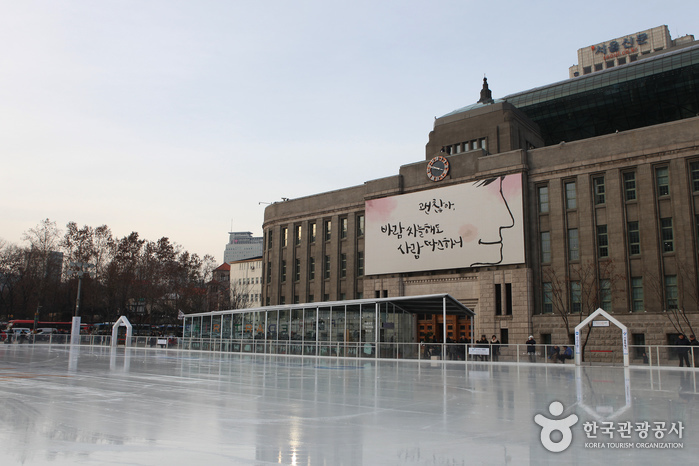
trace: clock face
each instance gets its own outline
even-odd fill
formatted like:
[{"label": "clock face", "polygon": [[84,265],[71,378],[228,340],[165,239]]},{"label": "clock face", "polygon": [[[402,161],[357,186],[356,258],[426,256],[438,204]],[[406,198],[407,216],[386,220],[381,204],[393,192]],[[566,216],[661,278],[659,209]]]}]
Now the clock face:
[{"label": "clock face", "polygon": [[427,175],[430,180],[435,181],[440,181],[446,177],[448,173],[449,169],[449,162],[445,157],[440,155],[441,156],[436,156],[430,160],[427,166]]}]

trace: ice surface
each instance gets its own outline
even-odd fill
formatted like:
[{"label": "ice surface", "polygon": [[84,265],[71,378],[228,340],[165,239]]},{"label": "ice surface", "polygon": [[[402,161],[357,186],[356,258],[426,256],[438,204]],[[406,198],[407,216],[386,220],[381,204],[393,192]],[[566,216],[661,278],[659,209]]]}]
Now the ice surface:
[{"label": "ice surface", "polygon": [[[692,463],[699,457],[698,379],[696,369],[595,367],[576,368],[572,365],[396,361],[229,354],[169,350],[0,344],[0,464],[234,465],[239,464],[350,465],[464,465],[667,464],[678,461]],[[551,453],[541,443],[541,427],[533,421],[537,413],[556,420],[575,413],[580,420],[572,427],[573,441],[563,452]],[[651,424],[648,439],[642,440],[634,429],[627,440],[616,430],[626,421]],[[582,425],[614,426],[613,438],[597,432],[597,439],[588,439]],[[682,448],[651,449],[636,447],[638,443],[682,443]],[[655,422],[667,423],[663,439],[654,439],[653,428]],[[553,400],[561,402],[565,410],[558,418],[548,411]],[[672,424],[683,427],[682,437],[668,431]],[[591,449],[592,442],[612,445]],[[622,442],[635,448],[618,449]],[[562,438],[555,433],[550,438],[555,442]]]}]

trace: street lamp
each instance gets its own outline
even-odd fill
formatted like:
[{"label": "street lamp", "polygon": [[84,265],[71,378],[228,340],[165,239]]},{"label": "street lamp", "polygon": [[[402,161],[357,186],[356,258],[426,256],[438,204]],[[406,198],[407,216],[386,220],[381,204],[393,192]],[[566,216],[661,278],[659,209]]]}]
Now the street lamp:
[{"label": "street lamp", "polygon": [[83,275],[87,274],[91,277],[95,277],[95,271],[94,273],[95,266],[94,264],[78,262],[70,262],[69,265],[70,268],[67,272],[68,277],[76,275],[78,278],[78,286],[75,313],[72,320],[71,335],[71,345],[75,344],[79,344],[80,338],[81,319],[80,314],[81,287]]}]

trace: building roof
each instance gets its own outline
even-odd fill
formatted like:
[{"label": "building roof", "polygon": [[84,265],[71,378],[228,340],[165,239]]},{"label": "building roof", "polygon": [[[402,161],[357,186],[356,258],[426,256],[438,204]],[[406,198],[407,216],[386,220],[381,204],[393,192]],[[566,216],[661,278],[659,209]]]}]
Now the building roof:
[{"label": "building roof", "polygon": [[224,263],[215,269],[215,271],[230,271],[230,264],[226,263]]},{"label": "building roof", "polygon": [[441,314],[445,312],[450,315],[459,314],[471,317],[475,315],[474,311],[461,303],[449,294],[439,294],[416,296],[390,297],[384,298],[331,301],[297,304],[268,306],[257,308],[249,308],[193,314],[187,314],[187,317],[221,314],[226,313],[247,313],[251,312],[295,309],[322,308],[358,305],[369,305],[379,303],[386,303],[391,304],[404,311],[411,314]]}]

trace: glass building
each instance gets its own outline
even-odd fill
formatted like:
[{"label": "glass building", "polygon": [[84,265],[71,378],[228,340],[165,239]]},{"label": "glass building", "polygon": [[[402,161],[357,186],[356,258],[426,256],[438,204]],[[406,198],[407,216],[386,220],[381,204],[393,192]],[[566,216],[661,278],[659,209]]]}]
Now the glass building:
[{"label": "glass building", "polygon": [[[185,349],[232,352],[371,358],[419,358],[419,347],[417,323],[418,315],[441,315],[441,322],[447,322],[447,316],[474,317],[473,311],[448,294],[384,298],[271,306],[185,315],[183,341]],[[441,342],[448,341],[447,326],[442,325]]]}]

